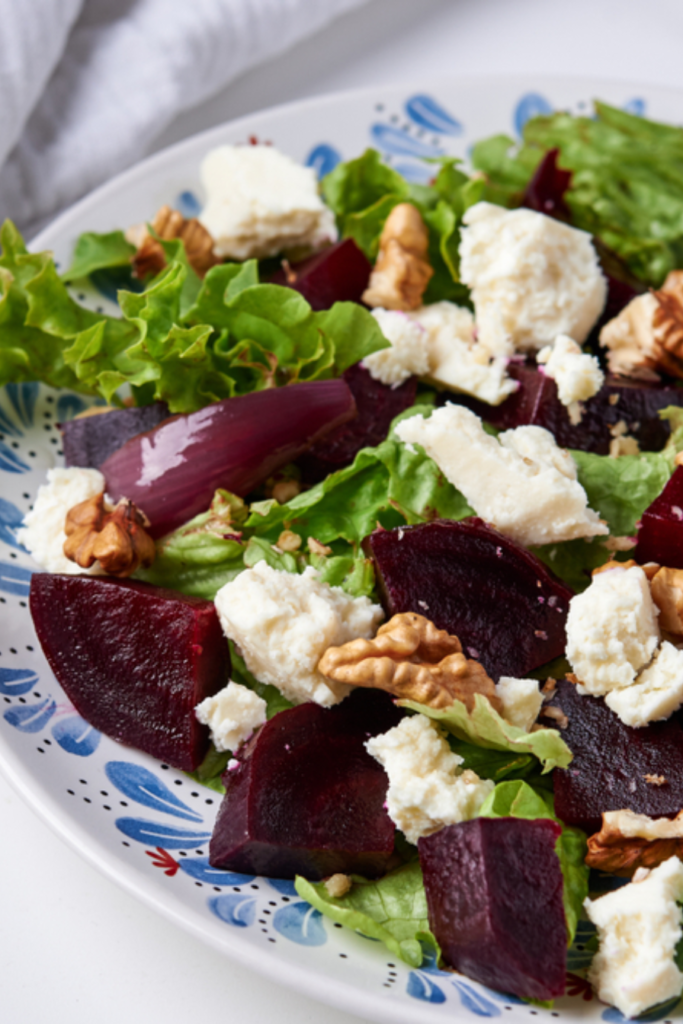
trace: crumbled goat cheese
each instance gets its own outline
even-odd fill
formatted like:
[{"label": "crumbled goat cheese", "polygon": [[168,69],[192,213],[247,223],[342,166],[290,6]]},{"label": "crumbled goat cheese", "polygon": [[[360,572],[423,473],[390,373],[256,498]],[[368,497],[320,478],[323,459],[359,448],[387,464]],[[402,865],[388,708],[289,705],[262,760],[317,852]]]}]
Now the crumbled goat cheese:
[{"label": "crumbled goat cheese", "polygon": [[403,312],[376,308],[372,312],[384,336],[391,344],[391,348],[383,349],[365,357],[363,364],[373,378],[388,386],[397,387],[412,375],[423,376],[428,373],[429,367],[426,340],[426,332]]},{"label": "crumbled goat cheese", "polygon": [[603,827],[618,831],[625,838],[640,838],[650,841],[665,839],[683,838],[683,811],[674,819],[663,818],[653,819],[646,815],[637,814],[629,809],[603,812]]},{"label": "crumbled goat cheese", "polygon": [[276,686],[287,698],[297,703],[311,700],[323,706],[335,704],[348,694],[351,687],[325,679],[317,669],[318,662],[328,647],[341,645],[356,638],[372,638],[383,616],[382,608],[365,597],[352,598],[339,587],[332,587],[320,580],[318,571],[309,565],[301,576],[273,569],[264,560],[220,588],[216,596],[215,605],[225,634],[237,644],[250,672],[260,681]]},{"label": "crumbled goat cheese", "polygon": [[618,716],[624,724],[634,727],[642,727],[651,722],[666,719],[683,704],[683,652],[665,640],[658,650],[652,663],[643,670],[632,684],[625,688],[612,691],[606,695],[605,702]]},{"label": "crumbled goat cheese", "polygon": [[415,843],[422,836],[428,835],[447,825],[465,821],[475,816],[495,784],[490,780],[482,780],[471,770],[462,771],[459,767],[463,759],[452,752],[441,729],[425,716],[419,714],[402,719],[399,725],[367,742],[366,748],[384,767],[390,781],[386,799],[388,815],[410,842]]},{"label": "crumbled goat cheese", "polygon": [[606,296],[606,284],[590,235],[545,215],[526,209],[509,210],[482,201],[465,212],[460,247],[460,279],[470,286],[480,342],[495,354],[510,354],[514,348],[523,351],[538,349],[553,342],[558,335],[566,334],[582,344],[603,309]]},{"label": "crumbled goat cheese", "polygon": [[235,752],[266,720],[266,702],[253,691],[242,685],[230,680],[227,686],[213,696],[207,698],[197,705],[195,709],[196,718],[203,724],[209,726],[216,750]]},{"label": "crumbled goat cheese", "polygon": [[616,568],[596,574],[584,592],[573,597],[570,602],[566,626],[567,641],[566,656],[580,682],[579,693],[601,695],[632,684],[641,668],[649,663],[659,643],[659,632],[656,607],[653,602],[647,577],[640,567],[634,566],[627,569]]},{"label": "crumbled goat cheese", "polygon": [[583,352],[573,339],[565,335],[559,335],[552,346],[545,347],[538,354],[538,362],[545,365],[544,369],[547,376],[555,380],[560,402],[567,407],[571,423],[576,425],[580,422],[582,415],[580,403],[589,399],[599,391],[604,381],[604,376],[596,357]]},{"label": "crumbled goat cheese", "polygon": [[74,506],[105,491],[105,478],[97,469],[70,467],[47,470],[47,483],[39,487],[33,508],[24,518],[23,527],[17,533],[17,539],[30,553],[36,563],[49,572],[73,574],[102,574],[98,561],[87,571],[65,556],[63,549],[66,538],[64,527],[67,514]]},{"label": "crumbled goat cheese", "polygon": [[406,315],[426,331],[429,366],[426,374],[429,380],[436,385],[465,393],[496,406],[517,389],[517,383],[507,376],[507,359],[502,356],[494,356],[476,338],[474,319],[470,311],[445,300],[421,308]]},{"label": "crumbled goat cheese", "polygon": [[503,704],[503,718],[508,722],[516,727],[528,732],[537,719],[543,703],[543,698],[538,681],[533,679],[519,679],[512,677],[501,677],[495,685],[497,694]]},{"label": "crumbled goat cheese", "polygon": [[264,145],[244,146],[223,145],[209,152],[203,160],[200,173],[206,196],[206,202],[199,219],[214,239],[214,252],[216,256],[240,260],[270,256],[297,248],[317,248],[337,237],[334,215],[320,198],[315,170],[300,165],[273,147]]},{"label": "crumbled goat cheese", "polygon": [[476,513],[503,533],[525,546],[542,545],[576,538],[607,534],[609,530],[596,513],[588,507],[586,493],[577,479],[576,465],[568,452],[558,447],[551,433],[538,426],[524,426],[502,433],[496,438],[486,433],[479,418],[465,407],[448,404],[436,410],[426,420],[418,415],[406,419],[397,426],[396,433],[403,442],[420,444],[439,467],[450,482],[461,491]]},{"label": "crumbled goat cheese", "polygon": [[649,1007],[680,995],[683,984],[683,976],[674,962],[676,946],[682,934],[680,901],[683,897],[683,864],[675,855],[644,876],[594,901],[587,899],[584,905],[589,918],[597,926],[600,946],[587,975],[601,1000],[617,1007],[626,1018],[635,1017]]}]

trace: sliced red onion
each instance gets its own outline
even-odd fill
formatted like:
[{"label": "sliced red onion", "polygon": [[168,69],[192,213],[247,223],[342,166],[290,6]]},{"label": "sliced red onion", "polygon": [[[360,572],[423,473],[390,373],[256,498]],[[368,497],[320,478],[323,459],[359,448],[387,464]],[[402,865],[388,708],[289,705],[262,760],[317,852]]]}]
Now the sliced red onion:
[{"label": "sliced red onion", "polygon": [[122,497],[130,498],[150,519],[152,536],[159,537],[172,530],[207,508],[216,489],[223,488],[241,496],[246,495],[281,467],[296,458],[327,433],[356,415],[356,407],[352,393],[343,379],[296,384],[223,400],[191,414],[172,417],[154,429],[131,439],[101,465],[108,493],[115,502]]}]

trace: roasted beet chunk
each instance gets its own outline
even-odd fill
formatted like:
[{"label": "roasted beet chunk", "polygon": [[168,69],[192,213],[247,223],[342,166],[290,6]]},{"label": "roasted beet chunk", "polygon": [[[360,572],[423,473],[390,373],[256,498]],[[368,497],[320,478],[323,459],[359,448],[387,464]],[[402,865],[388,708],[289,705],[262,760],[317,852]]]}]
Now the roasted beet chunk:
[{"label": "roasted beet chunk", "polygon": [[194,770],[203,760],[209,745],[208,730],[195,720],[194,706],[226,685],[230,671],[229,651],[213,603],[144,584],[111,578],[37,573],[31,579],[30,606],[38,638],[55,676],[76,709],[90,724],[113,738],[145,752],[183,770]]},{"label": "roasted beet chunk", "polygon": [[662,492],[645,511],[641,519],[635,555],[637,561],[641,564],[652,561],[671,568],[683,568],[683,466],[678,466]]},{"label": "roasted beet chunk", "polygon": [[99,468],[106,459],[131,438],[139,434],[151,430],[170,416],[166,403],[156,402],[146,406],[113,410],[71,420],[59,425],[63,435],[63,447],[66,466],[73,466],[91,468]]},{"label": "roasted beet chunk", "polygon": [[210,862],[214,867],[287,879],[299,874],[315,881],[337,872],[358,873],[371,878],[383,874],[393,850],[394,828],[384,808],[387,780],[384,770],[363,748],[368,737],[389,730],[401,716],[385,693],[357,690],[341,704],[326,710],[310,702],[280,713],[263,726],[239,754],[239,767],[226,771],[223,777],[226,790],[210,845]]},{"label": "roasted beet chunk", "polygon": [[373,379],[367,370],[359,362],[345,371],[343,376],[355,399],[357,410],[356,418],[332,431],[301,457],[298,463],[301,468],[304,481],[312,483],[324,479],[327,475],[351,463],[361,448],[375,446],[386,438],[393,418],[414,404],[417,387],[417,378],[413,377],[397,388],[392,388]]},{"label": "roasted beet chunk", "polygon": [[276,272],[271,279],[274,283],[292,288],[300,293],[316,311],[329,309],[336,301],[351,301],[360,303],[362,295],[367,286],[372,267],[368,259],[352,239],[347,238],[314,255],[303,261],[289,265]]},{"label": "roasted beet chunk", "polygon": [[374,560],[383,601],[388,616],[410,611],[427,616],[439,627],[458,637],[469,657],[478,660],[495,680],[504,675],[520,677],[565,652],[565,624],[571,590],[552,576],[536,556],[475,517],[456,522],[442,519],[418,526],[376,531],[366,540],[366,548]]},{"label": "roasted beet chunk", "polygon": [[559,860],[553,848],[562,829],[557,823],[547,819],[481,818],[447,827],[417,842],[428,904],[429,923],[447,963],[469,977],[498,990],[526,998],[549,1000],[564,993],[567,933],[563,904],[563,883]]},{"label": "roasted beet chunk", "polygon": [[[561,731],[562,737],[573,753],[573,759],[568,769],[557,769],[554,773],[555,810],[561,820],[591,833],[600,830],[602,812],[628,808],[635,812],[653,817],[674,816],[683,806],[683,729],[677,717],[637,729],[625,725],[606,705],[603,699],[580,695],[571,681],[563,680],[558,685],[551,703],[563,712],[568,721]],[[545,719],[546,724],[557,726],[557,720]]]}]

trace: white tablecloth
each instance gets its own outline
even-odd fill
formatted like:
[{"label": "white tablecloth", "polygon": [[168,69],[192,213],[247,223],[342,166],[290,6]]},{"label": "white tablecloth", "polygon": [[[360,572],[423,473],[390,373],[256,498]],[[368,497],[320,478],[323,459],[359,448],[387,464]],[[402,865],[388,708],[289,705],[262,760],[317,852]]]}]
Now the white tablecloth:
[{"label": "white tablecloth", "polygon": [[[349,1024],[356,1018],[279,987],[235,965],[160,918],[98,874],[55,838],[0,778],[0,965],[0,1019],[8,1024],[147,1024],[151,1019],[161,1024],[217,1021]],[[419,83],[433,75],[532,71],[541,74],[579,74],[683,87],[680,45],[683,34],[683,7],[678,0],[572,0],[412,0],[374,0],[263,69],[253,70],[196,111],[182,114],[165,133],[160,146],[225,120],[274,104],[337,89],[400,81]]]}]

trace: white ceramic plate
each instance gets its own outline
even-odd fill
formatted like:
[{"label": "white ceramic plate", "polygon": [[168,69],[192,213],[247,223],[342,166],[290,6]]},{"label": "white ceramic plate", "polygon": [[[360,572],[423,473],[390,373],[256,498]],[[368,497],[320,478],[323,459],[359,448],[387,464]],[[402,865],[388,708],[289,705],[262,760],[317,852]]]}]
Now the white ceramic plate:
[{"label": "white ceramic plate", "polygon": [[[50,672],[36,640],[27,606],[32,560],[16,543],[15,532],[48,468],[60,463],[60,437],[55,424],[90,404],[80,396],[31,384],[9,386],[0,393],[0,602],[4,623],[0,652],[0,768],[53,829],[103,872],[173,921],[238,960],[313,997],[380,1022],[421,1022],[470,1017],[504,1017],[513,1021],[550,1014],[428,965],[412,971],[379,945],[334,925],[297,897],[292,884],[213,871],[207,864],[207,843],[220,798],[176,772],[95,732],[76,714]],[[589,80],[499,78],[479,77],[337,95],[276,108],[206,132],[157,155],[110,182],[66,212],[34,241],[32,249],[50,248],[63,266],[68,262],[75,237],[84,230],[106,231],[149,219],[163,202],[192,215],[202,202],[197,168],[208,148],[226,142],[267,141],[324,172],[372,144],[407,177],[425,181],[433,170],[419,158],[447,153],[465,156],[473,141],[498,131],[516,135],[529,115],[557,108],[587,111],[594,96],[651,117],[676,123],[683,121],[683,97],[674,91]],[[621,1021],[621,1014],[591,999],[585,983],[574,973],[569,986],[570,995],[559,1001],[552,1015]],[[83,303],[114,311],[109,299],[87,290],[81,293]],[[571,954],[570,971],[580,970],[585,960],[579,948]],[[670,1006],[646,1018],[656,1021],[673,1012]]]}]

